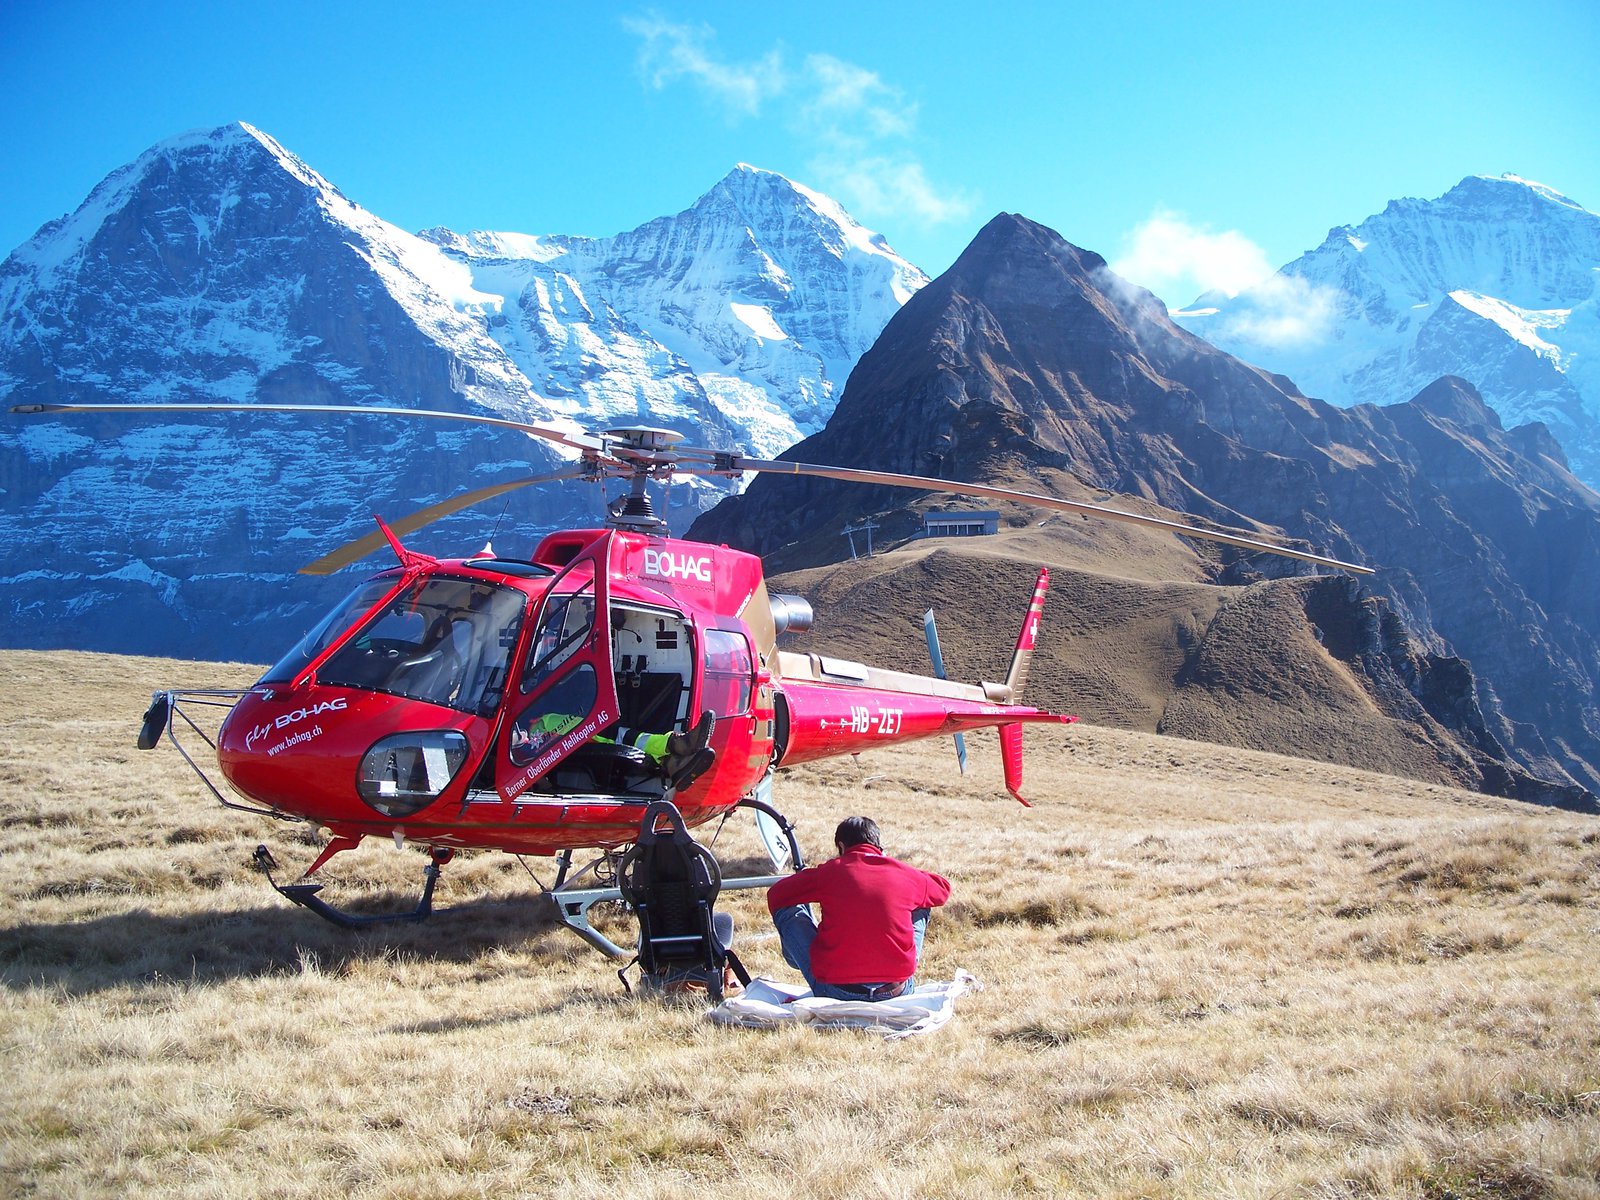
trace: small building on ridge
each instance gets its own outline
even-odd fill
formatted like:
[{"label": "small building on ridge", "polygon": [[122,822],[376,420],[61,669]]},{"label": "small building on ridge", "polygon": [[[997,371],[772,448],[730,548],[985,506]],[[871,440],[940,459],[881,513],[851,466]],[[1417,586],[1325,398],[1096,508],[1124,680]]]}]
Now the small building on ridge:
[{"label": "small building on ridge", "polygon": [[931,511],[924,514],[922,537],[951,537],[993,535],[997,533],[1000,514],[994,511]]}]

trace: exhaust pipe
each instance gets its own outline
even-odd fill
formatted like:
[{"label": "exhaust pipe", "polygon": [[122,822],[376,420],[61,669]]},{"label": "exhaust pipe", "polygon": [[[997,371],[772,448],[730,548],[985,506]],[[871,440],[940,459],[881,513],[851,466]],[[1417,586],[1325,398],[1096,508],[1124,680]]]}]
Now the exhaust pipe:
[{"label": "exhaust pipe", "polygon": [[777,633],[808,631],[812,626],[814,614],[810,603],[802,597],[790,594],[775,593],[771,597],[771,608]]}]

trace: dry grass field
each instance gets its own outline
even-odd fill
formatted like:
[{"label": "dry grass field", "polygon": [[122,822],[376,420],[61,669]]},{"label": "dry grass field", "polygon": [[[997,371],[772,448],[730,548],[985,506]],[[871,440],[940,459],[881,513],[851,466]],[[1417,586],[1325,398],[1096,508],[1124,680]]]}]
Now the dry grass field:
[{"label": "dry grass field", "polygon": [[[477,905],[417,926],[351,936],[280,900],[249,865],[258,841],[297,871],[315,849],[295,828],[226,812],[206,796],[170,747],[144,755],[131,744],[151,687],[247,683],[251,669],[83,655],[0,652],[0,863],[0,1196],[426,1197],[787,1195],[841,1197],[1600,1197],[1600,822],[1353,769],[1089,726],[1028,735],[1028,810],[1004,796],[993,739],[972,738],[973,772],[961,781],[945,742],[786,772],[778,798],[815,854],[840,816],[860,810],[880,820],[891,852],[950,876],[956,894],[930,929],[925,978],[968,969],[984,983],[940,1034],[893,1044],[860,1033],[726,1030],[694,1006],[626,996],[608,962],[550,922],[522,864],[503,855],[462,856],[444,873],[439,902]],[[415,890],[423,858],[372,842],[329,866],[342,898]],[[751,969],[787,979],[758,894],[728,897]],[[754,842],[731,825],[718,851],[738,860]]]}]

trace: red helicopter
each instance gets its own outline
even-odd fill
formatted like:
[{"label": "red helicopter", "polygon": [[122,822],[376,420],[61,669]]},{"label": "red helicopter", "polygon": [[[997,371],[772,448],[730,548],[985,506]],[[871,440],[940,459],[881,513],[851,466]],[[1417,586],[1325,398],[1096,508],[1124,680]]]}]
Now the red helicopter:
[{"label": "red helicopter", "polygon": [[[148,750],[165,732],[223,805],[327,828],[333,836],[297,883],[274,887],[290,899],[344,926],[427,916],[440,870],[460,848],[556,856],[558,874],[549,891],[565,924],[610,956],[629,954],[588,923],[589,906],[618,896],[612,876],[619,852],[638,837],[647,806],[669,800],[692,828],[742,807],[752,808],[775,869],[799,867],[802,857],[791,826],[770,803],[775,768],[909,740],[990,727],[999,729],[1006,786],[1021,801],[1023,725],[1078,719],[1019,703],[1049,581],[1040,570],[1004,683],[966,684],[778,648],[779,634],[810,628],[811,608],[801,597],[769,594],[759,557],[673,537],[652,509],[645,485],[682,476],[782,472],[1004,500],[1139,524],[1362,573],[1370,569],[1251,538],[1037,494],[929,478],[773,460],[684,445],[676,432],[640,427],[588,435],[494,417],[410,409],[299,405],[17,405],[12,413],[277,412],[406,416],[481,423],[519,431],[577,453],[569,469],[458,495],[318,560],[305,573],[328,574],[389,543],[399,562],[364,581],[249,689],[239,692],[167,690],[155,693],[138,744]],[[514,488],[562,479],[627,481],[602,528],[552,532],[527,559],[500,558],[489,547],[469,558],[440,560],[405,548],[399,535]],[[329,859],[371,835],[422,845],[431,851],[422,898],[413,911],[371,917],[345,913],[319,898],[311,878]],[[228,797],[180,743],[191,731],[211,744],[226,784],[249,804]],[[188,710],[205,704],[227,709],[214,740]],[[779,875],[723,881],[723,887],[768,887]],[[573,872],[573,853],[596,849],[598,858]],[[270,878],[275,863],[263,845],[256,856]]]}]

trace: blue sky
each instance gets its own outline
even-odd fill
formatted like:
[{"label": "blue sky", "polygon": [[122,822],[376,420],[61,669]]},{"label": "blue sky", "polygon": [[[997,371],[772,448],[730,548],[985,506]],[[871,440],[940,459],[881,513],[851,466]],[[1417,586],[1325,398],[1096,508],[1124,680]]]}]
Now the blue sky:
[{"label": "blue sky", "polygon": [[98,180],[158,141],[187,130],[244,119],[274,136],[366,208],[401,226],[609,235],[687,206],[739,161],[775,170],[832,195],[930,274],[942,271],[995,212],[1019,212],[1114,260],[1129,263],[1143,233],[1161,227],[1169,250],[1135,278],[1179,305],[1203,288],[1276,267],[1399,196],[1436,197],[1469,173],[1519,173],[1600,210],[1600,3],[1590,0],[1345,3],[943,3],[597,3],[148,3],[0,0],[0,254],[79,203]]}]

